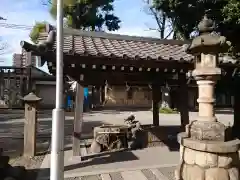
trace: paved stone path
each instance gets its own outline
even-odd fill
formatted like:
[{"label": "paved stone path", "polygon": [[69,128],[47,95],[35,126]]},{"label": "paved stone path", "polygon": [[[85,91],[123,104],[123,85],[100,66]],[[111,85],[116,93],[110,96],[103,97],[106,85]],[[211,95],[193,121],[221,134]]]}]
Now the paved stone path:
[{"label": "paved stone path", "polygon": [[99,174],[86,176],[76,177],[65,178],[64,180],[135,180],[133,179],[140,180],[174,180],[174,172],[176,168],[177,167],[173,166],[171,167],[167,167],[153,168],[136,170],[124,171],[107,173],[103,174]]}]

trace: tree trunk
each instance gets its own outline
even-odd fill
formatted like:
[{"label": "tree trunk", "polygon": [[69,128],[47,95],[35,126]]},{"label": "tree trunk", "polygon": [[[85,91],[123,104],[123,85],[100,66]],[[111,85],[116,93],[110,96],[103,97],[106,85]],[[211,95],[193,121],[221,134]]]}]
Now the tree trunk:
[{"label": "tree trunk", "polygon": [[162,14],[162,26],[160,28],[160,38],[163,39],[165,38],[165,34],[166,20],[166,16],[163,12]]}]

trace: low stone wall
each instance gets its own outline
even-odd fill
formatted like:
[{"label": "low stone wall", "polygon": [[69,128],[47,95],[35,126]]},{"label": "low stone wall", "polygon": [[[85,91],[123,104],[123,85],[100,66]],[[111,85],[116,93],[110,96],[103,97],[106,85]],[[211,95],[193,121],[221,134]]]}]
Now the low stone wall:
[{"label": "low stone wall", "polygon": [[179,177],[179,179],[189,180],[193,180],[197,179],[206,180],[210,179],[225,180],[239,180],[239,156],[238,152],[226,153],[228,154],[222,153],[220,154],[205,152],[198,151],[185,147],[181,145],[180,148],[180,161],[183,163],[178,167],[182,169],[178,172],[182,172],[182,177]]},{"label": "low stone wall", "polygon": [[240,180],[239,173],[240,164],[239,155],[239,140],[235,139],[230,141],[214,141],[198,140],[188,137],[187,133],[180,133],[178,136],[178,141],[180,145],[180,166],[176,169],[175,174],[176,180],[195,180],[196,178],[200,180]]}]

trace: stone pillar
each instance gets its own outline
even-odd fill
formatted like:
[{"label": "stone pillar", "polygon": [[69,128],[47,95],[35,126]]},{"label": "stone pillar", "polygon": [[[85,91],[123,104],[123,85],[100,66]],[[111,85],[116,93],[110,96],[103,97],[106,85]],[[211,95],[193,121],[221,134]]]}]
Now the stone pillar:
[{"label": "stone pillar", "polygon": [[96,90],[95,86],[92,86],[92,90],[91,88],[92,94],[92,98],[91,109],[94,109],[96,105],[96,98],[95,100],[96,94]]},{"label": "stone pillar", "polygon": [[24,156],[29,157],[34,157],[36,154],[36,138],[37,120],[37,103],[42,99],[38,97],[33,93],[29,93],[29,94],[25,96],[22,100],[24,101],[25,105],[25,113],[24,132]]},{"label": "stone pillar", "polygon": [[74,122],[74,126],[73,143],[73,156],[81,156],[80,139],[82,131],[83,117],[83,111],[84,93],[84,89],[77,81],[76,87],[75,104]]},{"label": "stone pillar", "polygon": [[105,86],[101,86],[100,89],[100,101],[101,105],[104,105],[105,101]]},{"label": "stone pillar", "polygon": [[214,111],[214,87],[221,74],[221,69],[217,67],[218,59],[218,54],[226,51],[229,45],[225,38],[213,32],[214,28],[214,24],[212,20],[208,19],[208,16],[205,16],[198,26],[199,28],[200,35],[194,39],[187,49],[187,52],[196,56],[196,67],[192,75],[197,81],[199,93],[199,97],[197,101],[199,104],[199,109],[198,118],[196,119],[186,126],[186,132],[180,133],[178,136],[178,140],[180,144],[180,164],[176,171],[175,175],[177,180],[193,180],[197,179],[202,180],[239,180],[239,168],[240,162],[238,153],[240,141],[232,136],[230,127],[225,127],[225,125],[217,121]]}]

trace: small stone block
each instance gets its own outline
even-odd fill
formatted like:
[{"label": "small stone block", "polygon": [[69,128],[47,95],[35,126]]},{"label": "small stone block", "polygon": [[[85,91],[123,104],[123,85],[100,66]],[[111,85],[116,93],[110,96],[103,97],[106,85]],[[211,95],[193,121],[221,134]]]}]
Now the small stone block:
[{"label": "small stone block", "polygon": [[239,180],[240,176],[239,178],[239,172],[238,168],[232,168],[228,170],[230,180]]},{"label": "small stone block", "polygon": [[[183,164],[182,171],[182,179],[185,180],[205,180],[204,171],[205,170],[196,165],[191,165]],[[208,180],[207,178],[206,180]]]},{"label": "small stone block", "polygon": [[208,180],[230,180],[229,175],[227,170],[223,168],[209,168],[211,169],[207,169],[205,175],[205,179]]}]

